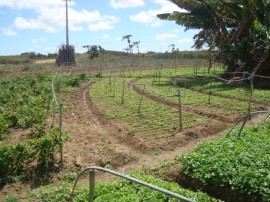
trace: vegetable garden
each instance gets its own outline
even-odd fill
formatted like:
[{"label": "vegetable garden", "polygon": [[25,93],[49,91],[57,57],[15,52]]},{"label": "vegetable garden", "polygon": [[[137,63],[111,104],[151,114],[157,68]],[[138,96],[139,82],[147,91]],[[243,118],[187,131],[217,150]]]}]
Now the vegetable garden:
[{"label": "vegetable garden", "polygon": [[[2,185],[9,182],[13,176],[24,176],[33,168],[47,172],[57,164],[60,158],[57,152],[61,151],[63,143],[68,137],[62,130],[60,105],[64,94],[71,94],[79,88],[82,83],[89,81],[89,93],[87,97],[105,120],[114,126],[128,138],[136,140],[146,152],[156,156],[182,147],[188,142],[201,137],[212,135],[230,128],[234,122],[245,114],[250,106],[250,112],[263,110],[267,112],[270,104],[270,91],[266,88],[254,88],[252,98],[250,99],[251,91],[248,80],[237,85],[220,80],[225,73],[219,69],[213,69],[210,74],[206,74],[205,68],[192,68],[170,69],[156,68],[151,70],[129,71],[113,71],[89,77],[85,74],[63,76],[41,75],[25,77],[1,81],[0,132],[1,139],[0,144],[0,176]],[[182,155],[174,160],[173,165],[181,164],[179,171],[202,186],[196,188],[207,192],[207,187],[212,186],[222,189],[227,188],[248,196],[249,201],[269,201],[269,150],[269,123],[245,129],[240,132],[237,128],[222,139],[201,144],[193,152]],[[97,186],[95,201],[109,201],[113,198],[118,201],[140,200],[149,201],[174,201],[166,196],[121,180],[110,183],[102,183]],[[30,201],[42,200],[47,201],[67,200],[75,175],[69,181],[60,179],[60,187],[47,186],[31,192],[30,196],[24,196]],[[133,176],[188,197],[195,201],[219,201],[201,192],[194,192],[181,188],[176,184],[168,183],[147,175],[141,172],[136,172]],[[73,201],[86,201],[88,197],[88,190],[81,185]],[[98,152],[105,154],[107,146],[98,146]],[[68,112],[69,108],[64,102],[64,114]],[[269,116],[269,111],[264,115],[265,121]],[[225,199],[221,195],[212,195],[215,197]],[[109,160],[102,166],[110,166]],[[97,151],[91,149],[94,156]],[[58,129],[50,127],[59,125]],[[236,196],[237,200],[244,201]]]}]

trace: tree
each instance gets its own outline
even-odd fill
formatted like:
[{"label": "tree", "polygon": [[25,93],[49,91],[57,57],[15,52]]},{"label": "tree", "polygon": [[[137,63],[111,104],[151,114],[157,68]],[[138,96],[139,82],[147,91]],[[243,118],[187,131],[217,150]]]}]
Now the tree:
[{"label": "tree", "polygon": [[88,49],[87,52],[89,55],[90,60],[94,60],[92,59],[99,57],[100,53],[99,49],[97,45],[87,45],[83,46],[83,48],[87,48]]},{"label": "tree", "polygon": [[195,48],[199,49],[206,45],[209,49],[209,53],[215,47],[218,51],[217,58],[221,60],[227,67],[227,71],[235,71],[237,70],[248,71],[252,73],[265,74],[270,75],[270,70],[269,66],[270,58],[270,45],[269,41],[270,15],[270,1],[264,0],[192,0],[188,1],[184,0],[170,0],[181,8],[186,10],[188,12],[176,12],[157,15],[161,19],[174,21],[178,24],[186,27],[186,30],[191,29],[199,29],[199,33],[194,36],[195,41],[194,46]]},{"label": "tree", "polygon": [[139,66],[140,64],[140,57],[139,59],[140,55],[140,52],[139,47],[140,41],[134,41],[136,42],[132,42],[134,47],[135,45],[137,47],[137,51],[138,57],[137,56]]},{"label": "tree", "polygon": [[122,41],[125,40],[127,40],[128,44],[128,47],[131,54],[131,47],[132,49],[131,44],[130,38],[133,36],[131,35],[126,35],[122,37]]},{"label": "tree", "polygon": [[134,47],[135,46],[136,46],[138,51],[138,56],[140,54],[139,47],[140,41],[135,41],[137,42],[132,42]]}]

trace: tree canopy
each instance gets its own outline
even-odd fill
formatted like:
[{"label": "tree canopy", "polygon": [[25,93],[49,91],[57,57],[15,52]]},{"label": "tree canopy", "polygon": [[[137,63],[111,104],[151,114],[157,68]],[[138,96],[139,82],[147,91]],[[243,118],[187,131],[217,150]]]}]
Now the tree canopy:
[{"label": "tree canopy", "polygon": [[223,62],[227,67],[228,71],[247,71],[254,74],[270,75],[270,0],[188,0],[169,0],[187,12],[176,12],[157,15],[161,19],[174,21],[178,24],[185,27],[186,30],[193,29],[197,29],[200,31],[194,37],[194,46],[196,49],[200,49],[206,46],[211,49],[216,48],[219,52],[216,58]]},{"label": "tree canopy", "polygon": [[94,60],[92,59],[97,58],[101,55],[104,55],[105,49],[104,50],[101,46],[97,45],[84,45],[83,48],[87,48],[87,52],[89,55],[90,60]]}]

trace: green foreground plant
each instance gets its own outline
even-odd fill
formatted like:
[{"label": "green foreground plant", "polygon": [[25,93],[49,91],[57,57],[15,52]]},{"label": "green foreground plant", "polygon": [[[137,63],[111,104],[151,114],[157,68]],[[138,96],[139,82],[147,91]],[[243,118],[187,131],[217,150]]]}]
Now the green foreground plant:
[{"label": "green foreground plant", "polygon": [[[160,193],[134,183],[121,179],[119,179],[113,182],[97,183],[95,190],[95,202],[106,202],[117,201],[121,202],[132,201],[157,202],[174,201],[178,201],[161,193]],[[59,186],[46,186],[32,192],[30,196],[29,195],[27,199],[30,201],[37,201],[52,202],[65,201],[69,200],[70,195],[70,191],[75,180],[75,178],[71,179],[69,176],[68,180],[62,180]],[[200,202],[210,201],[214,202],[218,202],[219,200],[212,198],[205,194],[201,192],[194,192],[184,189],[180,187],[175,183],[166,182],[164,181],[145,174],[141,172],[136,172],[129,174],[133,177],[157,186],[171,191],[184,196],[190,198],[195,201]],[[84,186],[80,186],[76,191],[73,202],[77,202],[88,201],[89,193],[89,188]]]},{"label": "green foreground plant", "polygon": [[240,137],[238,135],[238,131],[236,130],[229,136],[222,138],[221,139],[200,144],[192,153],[183,155],[181,158],[182,167],[182,171],[193,178],[201,181],[206,185],[213,185],[219,187],[229,187],[242,193],[249,195],[251,199],[261,198],[264,201],[270,201],[270,157],[269,146],[270,138],[269,134],[270,128],[270,123],[266,123],[261,125],[244,129]]}]

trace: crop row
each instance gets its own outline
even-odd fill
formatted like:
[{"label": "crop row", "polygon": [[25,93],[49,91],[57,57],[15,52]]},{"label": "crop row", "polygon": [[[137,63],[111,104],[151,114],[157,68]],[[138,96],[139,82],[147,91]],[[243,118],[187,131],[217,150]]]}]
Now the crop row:
[{"label": "crop row", "polygon": [[270,201],[270,154],[269,149],[270,143],[270,138],[269,134],[270,128],[270,122],[257,126],[247,128],[243,130],[241,136],[238,136],[238,131],[236,130],[229,136],[221,138],[221,139],[200,144],[194,151],[181,157],[182,171],[193,178],[201,181],[206,185],[213,185],[219,187],[229,187],[234,190],[250,196],[254,201]]},{"label": "crop row", "polygon": [[[194,78],[191,77],[187,78],[180,78],[178,79],[181,84],[183,84],[184,79],[185,80],[189,88],[193,88],[198,90],[202,90],[207,92],[211,89],[213,93],[214,93],[227,96],[236,97],[247,99],[249,99],[251,90],[250,89],[247,85],[250,82],[246,81],[246,85],[242,85],[238,85],[238,86],[218,81],[213,81],[215,80],[211,77],[202,77]],[[254,88],[252,98],[256,100],[266,101],[270,101],[270,92],[268,89],[264,89]]]},{"label": "crop row", "polygon": [[[90,95],[94,101],[110,119],[111,119],[120,127],[130,134],[141,137],[145,140],[151,140],[164,137],[164,132],[168,136],[173,136],[176,130],[179,129],[179,122],[178,109],[169,107],[155,102],[138,94],[128,87],[128,82],[132,79],[126,79],[124,91],[124,103],[122,103],[123,83],[123,79],[113,79],[110,86],[110,79],[102,79],[90,88]],[[187,128],[195,126],[197,124],[201,124],[212,121],[209,118],[199,115],[183,111],[183,128]],[[138,112],[141,98],[142,100],[140,111]]]},{"label": "crop row", "polygon": [[[158,81],[153,83],[153,79],[148,78],[142,79],[137,82],[143,83],[147,83],[158,92],[154,92],[151,88],[146,88],[147,92],[152,94],[156,94],[157,96],[162,95],[168,95],[177,94],[177,90],[180,90],[182,98],[182,105],[190,105],[196,107],[206,108],[208,112],[210,112],[222,115],[232,115],[241,113],[246,111],[248,107],[248,101],[240,101],[237,99],[226,98],[218,96],[212,95],[209,98],[209,94],[194,91],[184,87],[185,85],[180,87],[172,84],[169,78],[162,78],[160,82]],[[179,99],[177,97],[167,96],[162,96],[166,99],[172,102],[177,103]],[[252,104],[252,109],[258,109],[263,107],[263,105],[256,104]],[[189,87],[189,82],[185,82],[184,79],[180,81],[184,84],[186,83],[186,87]]]}]

